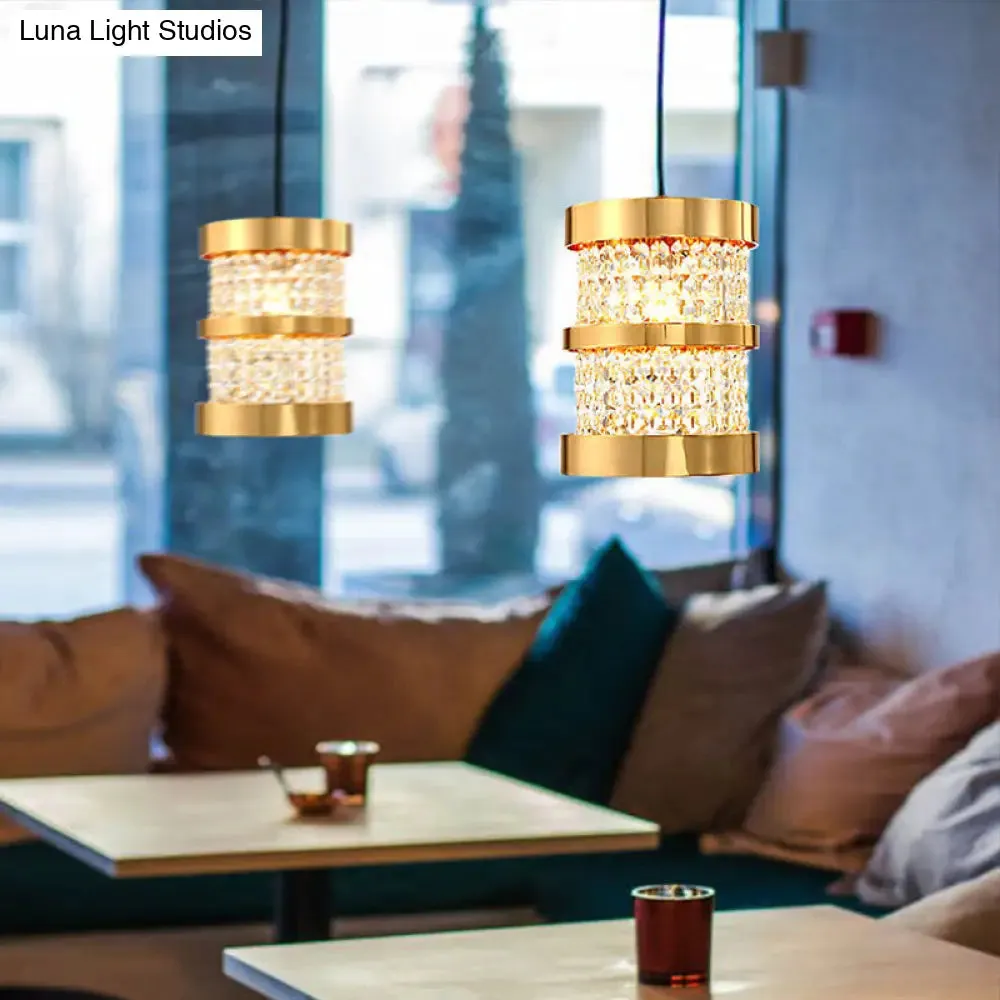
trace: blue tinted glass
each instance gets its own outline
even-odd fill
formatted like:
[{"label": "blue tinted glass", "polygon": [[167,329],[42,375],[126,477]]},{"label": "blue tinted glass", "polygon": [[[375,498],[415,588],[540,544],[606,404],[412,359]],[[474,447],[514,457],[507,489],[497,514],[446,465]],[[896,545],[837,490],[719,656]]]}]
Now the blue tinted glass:
[{"label": "blue tinted glass", "polygon": [[24,309],[23,296],[24,249],[23,244],[0,244],[0,313],[9,313],[20,312]]},{"label": "blue tinted glass", "polygon": [[27,215],[27,185],[29,148],[28,143],[16,141],[0,141],[0,220],[9,221],[24,221]]}]

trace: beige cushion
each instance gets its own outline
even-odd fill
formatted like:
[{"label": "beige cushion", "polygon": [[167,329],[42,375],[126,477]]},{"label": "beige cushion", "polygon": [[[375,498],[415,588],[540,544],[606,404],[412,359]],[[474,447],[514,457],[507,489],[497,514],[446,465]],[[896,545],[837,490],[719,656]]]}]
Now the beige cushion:
[{"label": "beige cushion", "polygon": [[754,837],[743,831],[732,831],[721,833],[703,833],[699,839],[699,848],[702,854],[739,855],[756,856],[831,872],[855,875],[862,871],[873,853],[869,847],[856,847],[834,850],[790,848]]},{"label": "beige cushion", "polygon": [[915,677],[905,682],[860,680],[855,685],[843,684],[832,691],[824,688],[789,711],[782,721],[778,756],[744,823],[744,830],[761,839],[795,847],[834,849],[857,844],[874,843],[915,784],[955,753],[980,729],[1000,715],[1000,653]]},{"label": "beige cushion", "polygon": [[857,886],[857,895],[868,904],[895,908],[916,901],[946,887],[969,880],[991,870],[1000,869],[1000,720],[980,731],[967,746],[918,783],[886,828]]},{"label": "beige cushion", "polygon": [[972,880],[940,891],[883,918],[887,922],[935,938],[995,956],[1000,957],[1000,868]]},{"label": "beige cushion", "polygon": [[315,743],[325,739],[372,739],[382,744],[384,760],[409,761],[461,758],[482,712],[521,660],[550,604],[547,596],[491,606],[330,602],[308,587],[246,575],[173,556],[143,556],[140,567],[161,596],[170,655],[170,691],[165,716],[164,739],[179,769],[253,768],[261,754],[286,765],[313,763]]},{"label": "beige cushion", "polygon": [[743,563],[732,560],[690,567],[658,571],[653,574],[657,580],[665,597],[669,603],[680,604],[696,593],[717,593],[728,592],[735,589],[734,583],[744,567]]},{"label": "beige cushion", "polygon": [[822,585],[795,584],[790,586],[768,586],[727,594],[700,594],[688,600],[680,623],[665,649],[616,782],[612,807],[658,822],[665,833],[737,826],[757,790],[770,761],[776,727],[783,711],[801,695],[814,676],[826,629],[826,602]]},{"label": "beige cushion", "polygon": [[[150,739],[158,724],[165,684],[166,666],[162,636],[155,614],[124,609],[65,622],[0,623],[0,777],[22,777],[66,774],[133,773],[148,769]],[[0,818],[0,844],[27,837],[25,833],[10,822]]]}]

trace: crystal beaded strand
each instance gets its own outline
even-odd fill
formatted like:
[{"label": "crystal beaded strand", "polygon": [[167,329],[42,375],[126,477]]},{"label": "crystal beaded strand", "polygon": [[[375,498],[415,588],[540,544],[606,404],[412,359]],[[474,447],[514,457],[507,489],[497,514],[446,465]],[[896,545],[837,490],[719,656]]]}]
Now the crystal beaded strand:
[{"label": "crystal beaded strand", "polygon": [[748,323],[749,248],[729,242],[675,239],[671,241],[602,242],[585,247],[578,252],[578,306],[576,322],[580,325],[681,322],[704,323]]},{"label": "crystal beaded strand", "polygon": [[342,257],[334,254],[289,252],[285,253],[235,253],[212,258],[209,262],[210,315],[286,315],[344,316],[344,263]]},{"label": "crystal beaded strand", "polygon": [[[234,403],[319,403],[344,400],[343,345],[339,338],[275,335],[219,338],[208,342],[209,393],[211,401]],[[344,316],[343,258],[329,253],[236,253],[210,259],[210,314],[214,316]]]},{"label": "crystal beaded strand", "polygon": [[[577,434],[715,434],[742,433],[748,430],[748,371],[745,351],[736,349],[701,349],[663,346],[582,350],[577,355]],[[730,241],[668,240],[594,243],[578,250],[577,325],[586,326],[675,323],[746,323],[749,310],[748,294],[749,248]]]},{"label": "crystal beaded strand", "polygon": [[343,348],[341,339],[314,337],[287,337],[280,335],[254,338],[228,338],[210,341],[208,347],[209,396],[213,402],[227,403],[269,404],[339,402],[344,400]]},{"label": "crystal beaded strand", "polygon": [[656,348],[598,349],[579,351],[576,360],[577,434],[650,435],[741,434],[749,430],[747,352],[722,348],[694,350],[685,348],[663,347]]}]

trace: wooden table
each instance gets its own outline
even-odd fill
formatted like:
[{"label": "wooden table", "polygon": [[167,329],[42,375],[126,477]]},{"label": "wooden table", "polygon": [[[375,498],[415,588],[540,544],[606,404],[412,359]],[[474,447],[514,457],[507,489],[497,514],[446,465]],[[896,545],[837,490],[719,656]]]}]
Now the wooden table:
[{"label": "wooden table", "polygon": [[[307,941],[328,938],[332,909],[327,869],[359,865],[540,856],[593,852],[654,849],[659,843],[656,825],[533,787],[463,763],[383,764],[372,768],[368,808],[342,818],[305,820],[295,817],[271,774],[265,772],[159,775],[57,777],[0,781],[0,810],[44,840],[108,876],[117,878],[269,871],[278,873],[276,928],[278,941]],[[288,772],[292,785],[321,788],[319,768]]]},{"label": "wooden table", "polygon": [[966,1000],[997,1000],[1000,989],[1000,959],[939,942],[829,906],[721,913],[716,916],[712,990],[647,987],[636,984],[632,921],[602,922],[228,950],[224,962],[226,975],[272,1000],[479,1000],[692,1000]]}]

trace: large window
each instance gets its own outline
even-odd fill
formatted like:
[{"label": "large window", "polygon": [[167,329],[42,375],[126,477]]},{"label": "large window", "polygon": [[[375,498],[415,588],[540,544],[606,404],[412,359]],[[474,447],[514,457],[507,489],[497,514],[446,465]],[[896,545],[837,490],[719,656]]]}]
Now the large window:
[{"label": "large window", "polygon": [[[642,0],[510,0],[488,6],[486,29],[475,35],[471,3],[434,0],[327,0],[327,212],[356,226],[349,295],[357,332],[348,349],[348,384],[356,409],[356,433],[330,444],[325,569],[327,590],[355,595],[413,594],[476,597],[536,589],[570,577],[605,539],[618,534],[649,567],[669,567],[726,557],[733,552],[736,505],[732,482],[711,480],[579,481],[559,476],[558,436],[574,429],[573,360],[559,348],[575,295],[572,254],[563,248],[563,212],[573,202],[653,193],[657,1]],[[738,32],[734,2],[686,0],[669,19],[667,70],[668,187],[674,195],[734,197],[738,91]]]},{"label": "large window", "polygon": [[[204,359],[195,328],[205,309],[205,276],[197,261],[197,227],[215,218],[271,213],[276,2],[264,2],[265,52],[263,59],[87,60],[76,66],[68,49],[59,68],[9,52],[0,63],[0,618],[70,615],[147,597],[128,568],[135,553],[164,546],[198,557],[316,582],[336,594],[485,598],[534,590],[571,577],[604,540],[616,534],[651,568],[728,557],[740,543],[741,501],[728,481],[607,481],[566,479],[558,471],[558,437],[574,428],[574,368],[560,341],[574,309],[574,262],[563,246],[563,210],[573,202],[653,193],[657,0],[492,0],[477,44],[470,0],[324,0],[292,0],[286,207],[291,214],[329,214],[356,226],[348,296],[356,331],[348,346],[348,386],[355,405],[356,433],[326,442],[235,442],[194,438],[192,406],[204,396]],[[672,1],[667,62],[668,186],[673,194],[725,197],[735,193],[739,34],[733,0]],[[47,6],[88,7],[96,18],[119,7],[117,0],[65,0]],[[29,4],[3,0],[0,19],[14,19]],[[159,0],[122,0],[123,7],[156,8]]]}]

